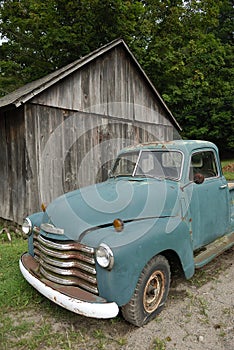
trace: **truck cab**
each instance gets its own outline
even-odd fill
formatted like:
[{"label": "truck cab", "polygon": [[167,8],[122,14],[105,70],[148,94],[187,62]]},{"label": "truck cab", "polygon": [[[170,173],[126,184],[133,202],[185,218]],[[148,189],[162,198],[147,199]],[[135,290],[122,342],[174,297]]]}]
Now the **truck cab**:
[{"label": "truck cab", "polygon": [[23,254],[20,260],[20,269],[26,280],[47,298],[71,311],[90,317],[103,318],[115,317],[121,308],[124,319],[137,326],[141,326],[148,322],[160,312],[166,301],[170,285],[171,274],[176,263],[180,265],[186,278],[192,278],[196,268],[200,268],[227,249],[234,245],[234,188],[228,184],[222,173],[218,150],[214,144],[206,141],[177,140],[168,142],[157,142],[137,145],[123,149],[118,155],[110,172],[107,181],[67,193],[56,199],[40,212],[27,216],[21,228],[28,238],[28,252]]}]

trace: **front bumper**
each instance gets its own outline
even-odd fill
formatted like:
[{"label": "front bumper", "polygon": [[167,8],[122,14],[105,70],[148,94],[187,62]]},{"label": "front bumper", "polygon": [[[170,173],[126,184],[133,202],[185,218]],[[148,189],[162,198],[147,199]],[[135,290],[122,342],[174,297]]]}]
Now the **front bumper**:
[{"label": "front bumper", "polygon": [[38,268],[39,264],[37,262],[32,256],[26,253],[21,256],[19,263],[21,272],[26,280],[30,284],[43,295],[49,299],[53,302],[75,313],[89,317],[98,318],[104,318],[102,319],[111,318],[117,316],[119,310],[118,305],[114,302],[108,302],[103,298],[92,294],[83,290],[78,287],[70,286],[63,286],[42,278],[38,277]]}]

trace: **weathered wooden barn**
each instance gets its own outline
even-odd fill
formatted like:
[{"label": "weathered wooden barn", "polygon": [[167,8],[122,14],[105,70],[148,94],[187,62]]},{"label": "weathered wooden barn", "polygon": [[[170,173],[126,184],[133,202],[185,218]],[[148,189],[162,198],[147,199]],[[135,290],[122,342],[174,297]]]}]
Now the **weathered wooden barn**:
[{"label": "weathered wooden barn", "polygon": [[179,125],[127,46],[122,40],[115,40],[109,44],[43,78],[26,85],[0,99],[0,217],[20,223],[27,214],[40,210],[41,202],[47,203],[59,195],[70,190],[99,181],[106,176],[106,169],[119,150],[126,145],[145,141],[173,139],[175,130],[180,130]]}]

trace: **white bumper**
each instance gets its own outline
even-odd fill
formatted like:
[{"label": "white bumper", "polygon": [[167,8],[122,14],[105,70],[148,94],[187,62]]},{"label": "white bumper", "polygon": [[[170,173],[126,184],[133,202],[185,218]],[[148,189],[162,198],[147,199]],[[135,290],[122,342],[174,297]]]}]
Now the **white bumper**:
[{"label": "white bumper", "polygon": [[38,279],[32,274],[27,270],[20,259],[19,264],[21,272],[26,280],[37,290],[43,295],[49,299],[53,302],[75,313],[89,317],[98,318],[104,318],[102,319],[111,318],[117,316],[119,310],[118,305],[114,302],[97,303],[93,302],[88,302],[76,299],[66,295],[48,286]]}]

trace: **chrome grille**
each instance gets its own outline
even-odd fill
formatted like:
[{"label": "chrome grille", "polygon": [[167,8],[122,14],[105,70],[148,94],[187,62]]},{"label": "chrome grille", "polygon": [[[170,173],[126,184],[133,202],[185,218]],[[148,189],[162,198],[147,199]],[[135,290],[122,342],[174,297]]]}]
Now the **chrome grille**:
[{"label": "chrome grille", "polygon": [[34,232],[34,249],[35,259],[39,262],[41,275],[53,282],[69,286],[77,286],[93,293],[98,294],[94,254],[94,249],[76,242],[68,241],[57,241],[46,238],[39,234]]}]

